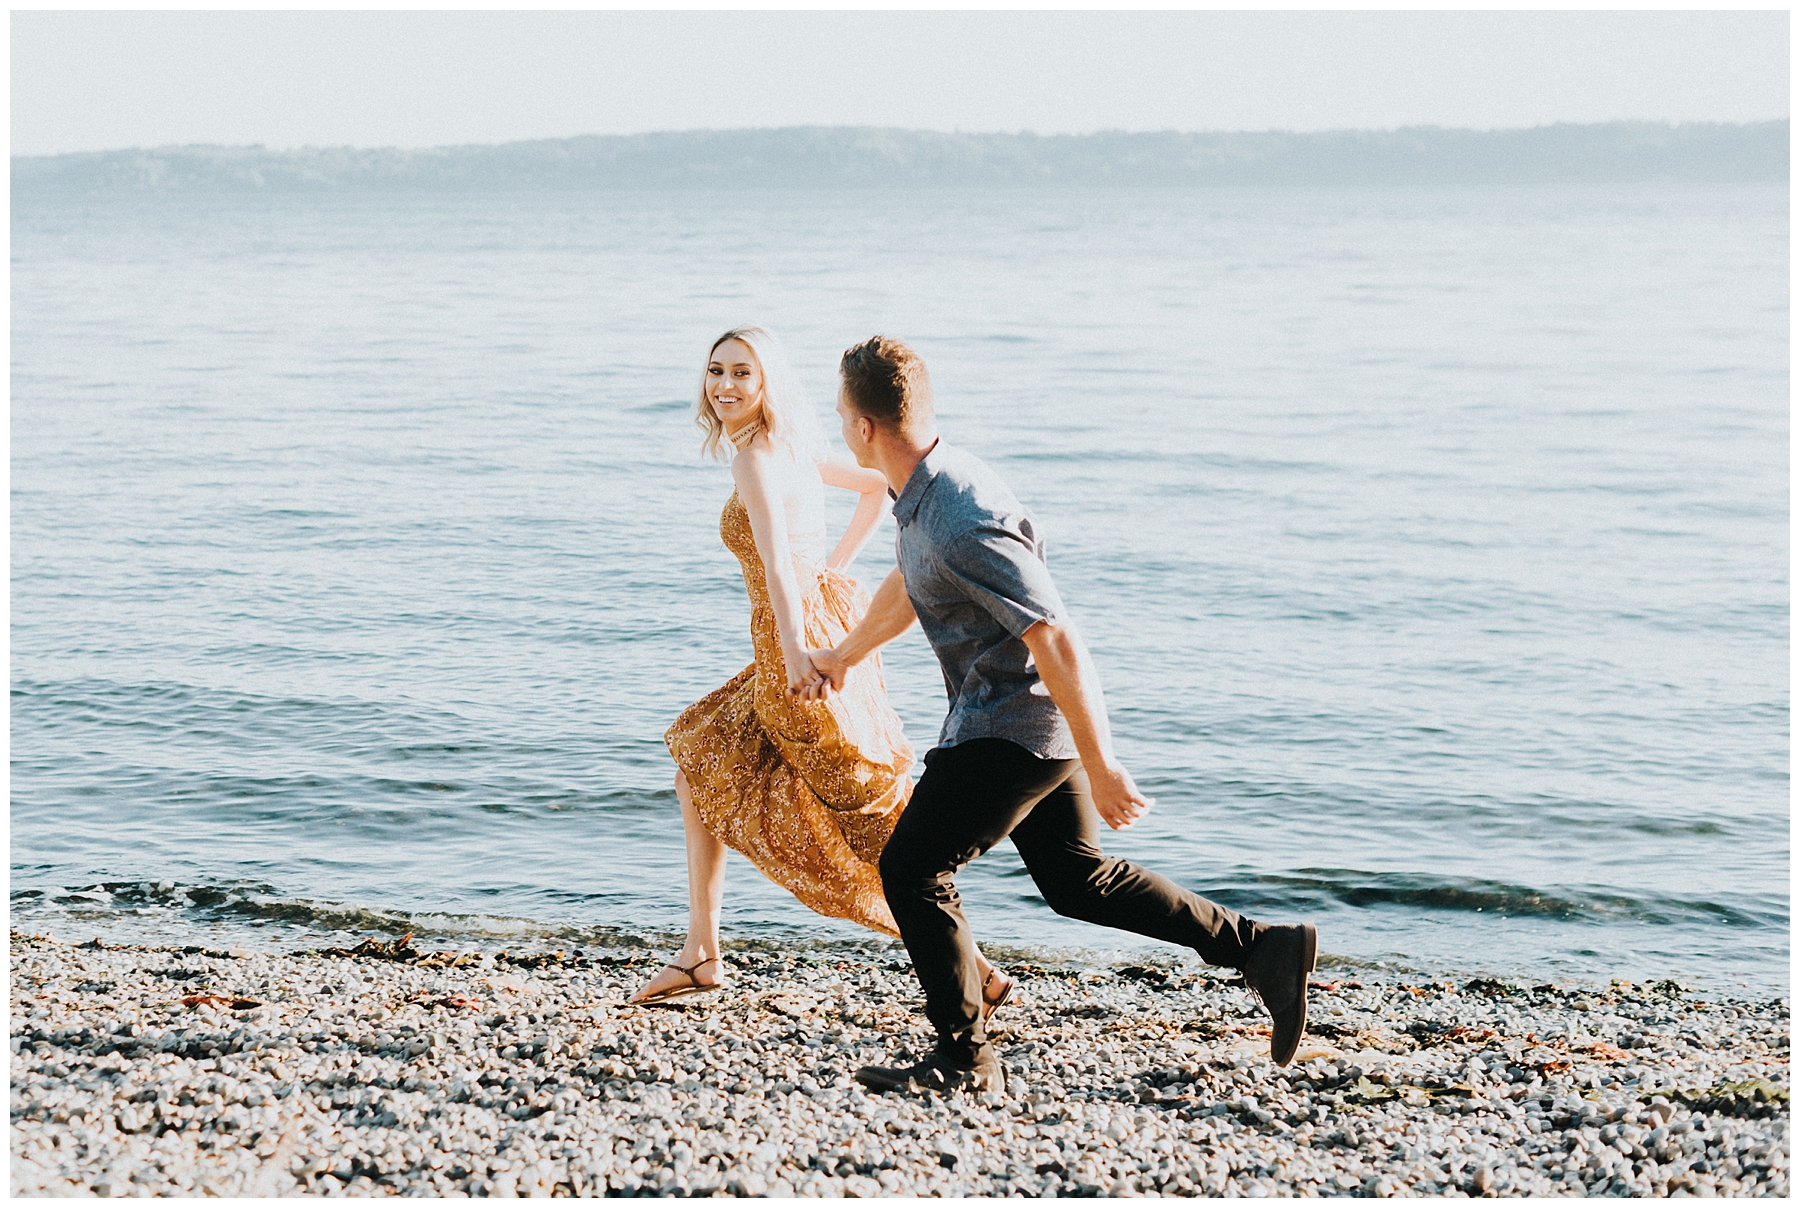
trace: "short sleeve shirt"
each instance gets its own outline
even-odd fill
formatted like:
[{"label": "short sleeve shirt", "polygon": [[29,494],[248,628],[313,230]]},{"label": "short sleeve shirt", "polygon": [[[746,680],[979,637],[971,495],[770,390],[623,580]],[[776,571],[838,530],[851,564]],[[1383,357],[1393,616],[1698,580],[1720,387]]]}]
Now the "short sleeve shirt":
[{"label": "short sleeve shirt", "polygon": [[894,502],[897,559],[909,599],[943,670],[950,705],[938,745],[951,746],[984,736],[1008,739],[1043,759],[1075,758],[1077,753],[1068,725],[1042,683],[1021,635],[1038,621],[1059,622],[1065,610],[1047,569],[1044,538],[1039,525],[994,472],[977,458],[939,442],[915,469]]}]

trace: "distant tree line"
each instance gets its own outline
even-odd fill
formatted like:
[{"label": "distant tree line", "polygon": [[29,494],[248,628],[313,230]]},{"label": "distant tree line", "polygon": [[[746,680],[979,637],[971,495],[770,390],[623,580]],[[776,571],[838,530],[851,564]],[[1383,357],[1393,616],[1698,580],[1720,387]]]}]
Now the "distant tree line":
[{"label": "distant tree line", "polygon": [[13,158],[11,182],[14,194],[75,194],[132,192],[483,191],[766,188],[1052,187],[1669,182],[1782,182],[1788,179],[1788,121],[1740,124],[1562,124],[1519,130],[1477,131],[1430,127],[1313,133],[1099,133],[1090,135],[954,134],[899,129],[814,127],[582,137],[424,150],[191,146]]}]

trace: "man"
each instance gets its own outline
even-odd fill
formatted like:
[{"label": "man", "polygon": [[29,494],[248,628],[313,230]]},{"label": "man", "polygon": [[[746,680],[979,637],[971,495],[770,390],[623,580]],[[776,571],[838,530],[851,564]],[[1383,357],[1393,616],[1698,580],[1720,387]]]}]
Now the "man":
[{"label": "man", "polygon": [[1102,854],[1097,822],[1127,827],[1151,806],[1114,754],[1097,672],[1069,620],[1045,565],[1043,536],[1035,521],[988,466],[938,439],[926,366],[901,342],[877,335],[843,354],[838,409],[845,439],[860,465],[882,471],[895,498],[898,566],[878,590],[865,617],[835,648],[810,652],[825,691],[841,688],[847,670],[919,620],[941,663],[951,704],[939,740],[880,861],[884,891],[923,988],[938,1043],[930,1056],[910,1068],[863,1067],[855,1076],[870,1088],[1004,1091],[1004,1078],[984,1029],[974,944],[953,883],[955,872],[1009,834],[1048,905],[1062,914],[1192,947],[1209,963],[1239,968],[1272,1015],[1271,1057],[1282,1066],[1291,1060],[1304,1028],[1307,978],[1317,953],[1312,925],[1270,926],[1236,915],[1145,869]]}]

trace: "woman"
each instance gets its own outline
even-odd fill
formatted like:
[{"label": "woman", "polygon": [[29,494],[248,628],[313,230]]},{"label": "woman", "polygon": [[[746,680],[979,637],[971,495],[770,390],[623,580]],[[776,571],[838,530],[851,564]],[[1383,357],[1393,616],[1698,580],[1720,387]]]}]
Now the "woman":
[{"label": "woman", "polygon": [[[886,698],[877,658],[852,670],[842,691],[820,701],[801,699],[800,691],[820,680],[806,652],[838,643],[868,606],[867,594],[844,572],[890,505],[882,474],[825,460],[824,442],[807,412],[788,393],[778,352],[768,332],[749,326],[728,331],[711,346],[697,404],[696,423],[705,433],[704,452],[728,459],[735,488],[721,515],[721,539],[739,559],[752,605],[753,664],[679,715],[664,737],[678,768],[674,781],[685,828],[690,890],[690,926],[682,951],[631,1001],[649,1004],[718,989],[725,983],[719,943],[725,848],[735,848],[809,908],[897,936],[877,869],[880,855],[910,794],[912,751]],[[823,484],[859,492],[862,500],[840,541],[827,552]],[[1012,981],[981,957],[985,1013],[1006,1002]]]}]

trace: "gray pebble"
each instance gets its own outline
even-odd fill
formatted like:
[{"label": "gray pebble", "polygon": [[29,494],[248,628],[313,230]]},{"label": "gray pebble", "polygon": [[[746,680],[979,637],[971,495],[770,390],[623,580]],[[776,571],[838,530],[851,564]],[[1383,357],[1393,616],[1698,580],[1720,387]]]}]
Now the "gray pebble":
[{"label": "gray pebble", "polygon": [[625,1194],[854,1197],[976,1195],[1786,1195],[1788,1011],[1786,1000],[1694,1001],[1665,987],[1411,986],[1364,975],[1313,992],[1315,1031],[1285,1071],[1269,1064],[1261,1009],[1219,971],[1176,965],[1157,970],[1021,969],[1017,1000],[994,1021],[1010,1093],[980,1099],[866,1095],[849,1077],[858,1065],[930,1047],[913,977],[901,964],[860,956],[825,963],[740,953],[727,991],[656,1010],[622,1005],[657,961],[493,959],[418,964],[380,959],[71,945],[13,936],[13,1191],[14,1195]]}]

